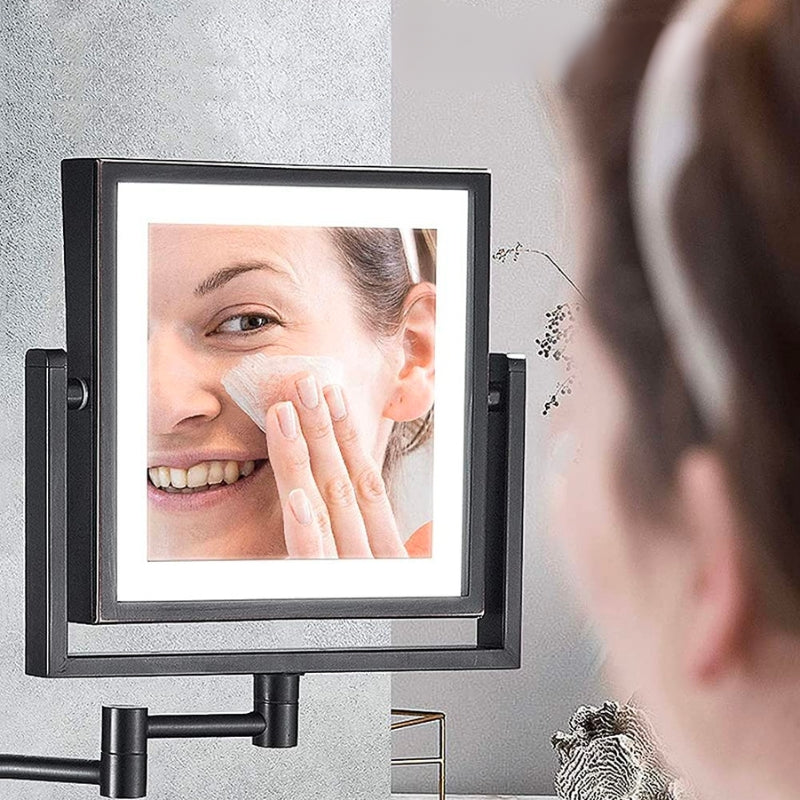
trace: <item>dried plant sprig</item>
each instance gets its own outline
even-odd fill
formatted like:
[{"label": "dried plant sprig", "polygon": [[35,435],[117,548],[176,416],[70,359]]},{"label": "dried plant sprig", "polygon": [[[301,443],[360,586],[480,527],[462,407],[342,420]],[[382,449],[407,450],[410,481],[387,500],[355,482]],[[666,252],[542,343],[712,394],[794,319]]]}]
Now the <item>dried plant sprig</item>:
[{"label": "dried plant sprig", "polygon": [[543,416],[546,416],[552,407],[559,407],[559,396],[568,395],[572,394],[572,387],[575,380],[575,375],[571,375],[564,381],[558,384],[555,391],[545,403],[542,412]]},{"label": "dried plant sprig", "polygon": [[526,253],[539,255],[547,259],[580,296],[586,301],[586,298],[582,291],[549,253],[543,250],[532,248],[525,248],[522,243],[518,241],[513,247],[500,248],[493,254],[492,258],[497,261],[504,262],[510,258],[516,263],[522,254]]},{"label": "dried plant sprig", "polygon": [[[574,360],[568,350],[574,334],[576,317],[582,308],[579,303],[564,302],[545,314],[546,324],[543,334],[535,340],[540,357],[564,363],[569,377],[557,385],[555,390],[544,404],[542,413],[545,417],[551,409],[559,406],[559,397],[571,393],[575,378],[573,370],[575,366]],[[517,262],[523,254],[534,254],[544,257],[570,285],[582,299],[586,300],[585,295],[550,254],[545,251],[533,248],[526,248],[519,240],[513,247],[502,247],[496,250],[492,257],[496,261],[503,263],[508,261]]]},{"label": "dried plant sprig", "polygon": [[578,304],[573,306],[569,303],[558,304],[552,311],[546,313],[544,317],[548,320],[543,336],[534,340],[539,347],[538,355],[545,358],[552,358],[557,361],[563,358],[571,364],[571,359],[566,352],[567,348],[573,337],[575,317],[582,307]]}]

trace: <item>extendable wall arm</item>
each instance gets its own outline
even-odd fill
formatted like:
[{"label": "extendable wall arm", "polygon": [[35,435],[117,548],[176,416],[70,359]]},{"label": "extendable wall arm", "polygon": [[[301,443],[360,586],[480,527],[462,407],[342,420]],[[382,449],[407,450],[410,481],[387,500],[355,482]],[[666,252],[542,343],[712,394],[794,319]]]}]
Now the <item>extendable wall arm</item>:
[{"label": "extendable wall arm", "polygon": [[254,675],[254,702],[252,711],[240,714],[206,714],[150,715],[147,708],[130,706],[102,707],[101,750],[100,760],[63,759],[15,755],[0,755],[0,778],[97,785],[101,796],[111,798],[143,798],[147,791],[147,744],[150,739],[248,737],[255,746],[267,748],[285,748],[297,746],[298,727],[299,675],[295,674]]}]

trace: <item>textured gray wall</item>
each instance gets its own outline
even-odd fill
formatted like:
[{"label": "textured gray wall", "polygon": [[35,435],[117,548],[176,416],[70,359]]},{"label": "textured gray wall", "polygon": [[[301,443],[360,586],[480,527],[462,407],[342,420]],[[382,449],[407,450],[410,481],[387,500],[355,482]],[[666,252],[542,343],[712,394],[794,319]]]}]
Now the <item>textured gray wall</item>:
[{"label": "textured gray wall", "polygon": [[[393,108],[392,113],[392,158],[396,164],[489,166],[493,173],[493,249],[522,241],[526,247],[545,249],[569,272],[573,256],[564,188],[564,157],[558,140],[562,122],[550,88],[569,53],[596,19],[602,0],[394,0],[392,27]],[[536,355],[535,338],[544,331],[544,313],[558,303],[575,298],[567,284],[543,258],[527,254],[519,262],[493,265],[491,312],[491,347],[497,351],[524,352],[529,357],[523,669],[517,672],[393,676],[393,705],[445,710],[448,716],[448,789],[455,793],[552,794],[556,760],[548,740],[555,730],[564,728],[575,706],[604,697],[597,669],[598,653],[565,591],[561,566],[546,533],[542,490],[551,451],[549,426],[540,411],[556,382],[558,372]],[[431,791],[435,779],[431,770],[395,770],[394,786],[397,791]],[[404,756],[435,745],[430,739],[405,731],[396,737],[396,751]],[[395,623],[392,634],[398,642],[408,637],[406,625]],[[434,638],[441,626],[429,625],[428,637]]]},{"label": "textured gray wall", "polygon": [[[390,154],[390,17],[388,0],[329,0],[323,3],[281,0],[194,0],[55,2],[4,2],[0,6],[0,87],[3,99],[0,164],[0,291],[2,403],[0,422],[0,751],[93,758],[98,754],[101,703],[147,704],[155,713],[247,710],[251,689],[248,678],[46,681],[23,675],[23,362],[27,347],[65,347],[58,171],[62,157],[103,156],[235,160],[284,163],[388,163]],[[388,676],[307,676],[301,683],[300,747],[288,752],[260,751],[243,741],[154,742],[151,747],[150,798],[370,799],[389,797]],[[112,631],[76,631],[79,648],[217,647],[234,644],[292,646],[342,640],[352,645],[387,642],[388,624],[311,624],[137,627]],[[3,782],[0,798],[83,798],[97,795],[92,788]]]}]

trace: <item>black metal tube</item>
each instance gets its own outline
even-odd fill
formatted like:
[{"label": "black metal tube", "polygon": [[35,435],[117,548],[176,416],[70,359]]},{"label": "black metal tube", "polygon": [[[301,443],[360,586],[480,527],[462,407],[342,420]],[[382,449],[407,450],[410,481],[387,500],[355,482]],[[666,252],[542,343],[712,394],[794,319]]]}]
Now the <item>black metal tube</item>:
[{"label": "black metal tube", "polygon": [[57,758],[6,754],[0,756],[0,779],[11,779],[96,785],[100,785],[100,762],[96,760]]},{"label": "black metal tube", "polygon": [[147,730],[148,710],[144,707],[115,706],[102,708],[100,792],[103,797],[112,798],[143,798],[147,791]]},{"label": "black metal tube", "polygon": [[296,746],[298,738],[299,686],[300,675],[296,674],[255,674],[254,679],[254,708],[262,716],[266,723],[265,729],[261,734],[254,736],[252,741],[255,746],[267,748],[287,748]]},{"label": "black metal tube", "polygon": [[256,711],[243,714],[173,715],[157,715],[149,717],[147,729],[148,738],[194,738],[217,737],[252,737],[260,735],[266,727],[266,720]]}]

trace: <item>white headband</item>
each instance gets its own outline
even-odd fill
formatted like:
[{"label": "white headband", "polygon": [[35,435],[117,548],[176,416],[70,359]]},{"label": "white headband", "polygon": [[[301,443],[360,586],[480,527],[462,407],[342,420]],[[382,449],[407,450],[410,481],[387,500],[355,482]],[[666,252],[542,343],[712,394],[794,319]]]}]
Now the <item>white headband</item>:
[{"label": "white headband", "polygon": [[658,308],[690,388],[706,423],[714,431],[724,428],[731,418],[732,383],[733,371],[730,357],[710,319],[709,313],[702,308],[682,263],[671,227],[675,188],[687,161],[696,146],[698,134],[699,94],[704,65],[705,46],[715,24],[731,0],[689,0],[659,39],[645,75],[633,129],[631,174],[636,226],[644,264]]},{"label": "white headband", "polygon": [[409,273],[412,283],[419,283],[421,278],[418,253],[417,249],[414,229],[408,228],[401,228],[400,232],[402,239],[407,265],[408,264]]}]

